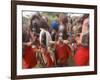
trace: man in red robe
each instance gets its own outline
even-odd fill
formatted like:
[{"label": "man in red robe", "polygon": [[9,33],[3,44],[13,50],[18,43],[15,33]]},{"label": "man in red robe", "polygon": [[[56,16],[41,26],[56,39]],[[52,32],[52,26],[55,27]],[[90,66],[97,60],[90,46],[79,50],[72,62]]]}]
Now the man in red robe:
[{"label": "man in red robe", "polygon": [[79,45],[76,51],[75,55],[73,59],[74,59],[74,62],[76,66],[84,66],[89,65],[89,15],[84,15],[83,17],[82,28],[82,32],[78,41],[79,43],[80,41],[80,47]]},{"label": "man in red robe", "polygon": [[28,69],[26,68],[32,68],[36,66],[37,64],[36,54],[35,47],[33,49],[32,46],[34,42],[36,43],[37,36],[30,31],[31,30],[27,28],[29,27],[24,27],[23,25],[22,39],[22,49],[23,47],[22,51],[23,55],[22,53],[22,68]]}]

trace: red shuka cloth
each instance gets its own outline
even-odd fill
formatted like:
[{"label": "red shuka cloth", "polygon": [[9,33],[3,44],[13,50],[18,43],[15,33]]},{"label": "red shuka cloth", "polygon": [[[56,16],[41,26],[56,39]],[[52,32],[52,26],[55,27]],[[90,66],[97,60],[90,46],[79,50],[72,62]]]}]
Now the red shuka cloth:
[{"label": "red shuka cloth", "polygon": [[89,49],[90,48],[86,47],[79,46],[74,57],[74,62],[76,66],[85,66],[89,64]]},{"label": "red shuka cloth", "polygon": [[51,67],[55,64],[54,63],[51,58],[48,52],[44,54],[45,59],[47,63],[46,62],[46,67]]},{"label": "red shuka cloth", "polygon": [[34,50],[34,47],[33,49],[30,45],[30,47],[25,47],[23,53],[23,67],[26,68],[31,68],[35,66],[36,66],[37,63],[36,54]]},{"label": "red shuka cloth", "polygon": [[57,46],[56,44],[56,57],[58,61],[59,59],[60,63],[61,64],[65,64],[67,60],[68,59],[70,54],[71,54],[71,51],[67,44],[63,44],[63,45],[58,44]]}]

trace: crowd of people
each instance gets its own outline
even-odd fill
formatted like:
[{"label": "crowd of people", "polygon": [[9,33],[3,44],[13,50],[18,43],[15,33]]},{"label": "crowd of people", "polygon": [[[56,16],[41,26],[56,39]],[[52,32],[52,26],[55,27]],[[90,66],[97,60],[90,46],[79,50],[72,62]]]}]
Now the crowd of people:
[{"label": "crowd of people", "polygon": [[[84,14],[81,16],[76,16],[72,17],[67,15],[63,13],[58,13],[56,14],[54,19],[50,20],[49,16],[45,15],[44,15],[41,13],[37,13],[33,15],[32,15],[30,19],[29,20],[29,26],[26,24],[28,24],[26,20],[25,25],[23,21],[22,30],[22,67],[23,69],[36,68],[41,68],[58,67],[76,66],[88,66],[89,64],[89,16],[88,14]],[[51,16],[53,16],[52,14]]]}]

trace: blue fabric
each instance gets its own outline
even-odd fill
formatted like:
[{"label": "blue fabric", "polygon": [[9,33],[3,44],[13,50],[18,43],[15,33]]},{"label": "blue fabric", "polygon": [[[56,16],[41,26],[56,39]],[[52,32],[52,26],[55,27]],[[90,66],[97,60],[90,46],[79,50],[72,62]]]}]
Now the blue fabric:
[{"label": "blue fabric", "polygon": [[52,21],[51,24],[51,28],[54,29],[58,29],[59,24],[58,23],[57,21]]}]

